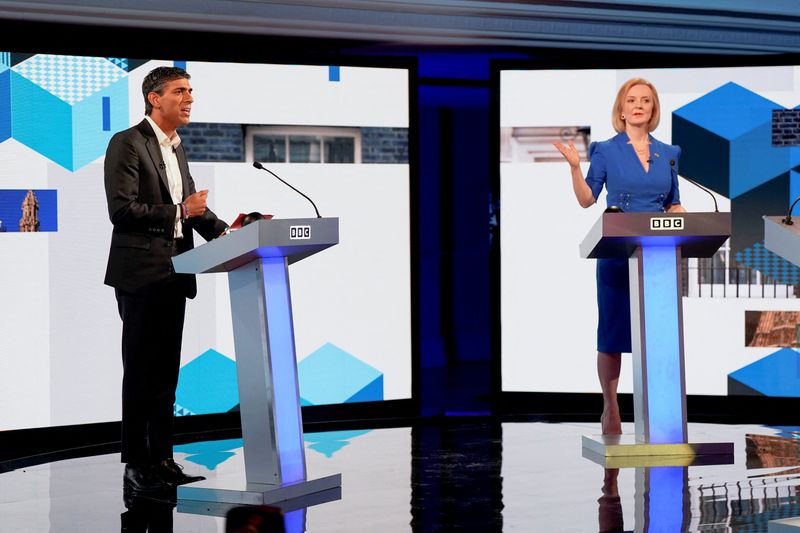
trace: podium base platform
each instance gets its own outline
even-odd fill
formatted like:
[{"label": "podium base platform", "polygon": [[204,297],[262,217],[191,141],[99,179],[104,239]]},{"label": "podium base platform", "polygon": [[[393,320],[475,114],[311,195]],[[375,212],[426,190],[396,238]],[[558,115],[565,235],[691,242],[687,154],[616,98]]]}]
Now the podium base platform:
[{"label": "podium base platform", "polygon": [[[279,508],[282,512],[286,513],[334,501],[340,500],[342,492],[341,487],[337,487],[280,502],[274,502],[269,505]],[[220,517],[225,517],[230,510],[241,505],[237,503],[228,503],[207,501],[189,500],[179,500],[177,503],[177,511],[180,513]]]},{"label": "podium base platform", "polygon": [[787,519],[772,520],[768,522],[768,533],[800,533],[800,518],[791,518]]},{"label": "podium base platform", "polygon": [[733,442],[720,442],[656,444],[637,442],[634,435],[583,435],[582,442],[584,456],[592,460],[603,457],[605,466],[614,463],[631,463],[626,466],[689,466],[693,464],[727,464],[727,459],[720,463],[711,459],[707,462],[701,458],[712,457],[730,457],[732,462],[734,447]]},{"label": "podium base platform", "polygon": [[178,487],[177,496],[179,503],[184,500],[204,502],[224,503],[242,505],[269,505],[305,497],[333,489],[341,488],[341,474],[335,474],[321,478],[280,485],[274,485],[251,483],[244,483],[240,486],[222,485],[226,481],[214,480],[206,480]]}]

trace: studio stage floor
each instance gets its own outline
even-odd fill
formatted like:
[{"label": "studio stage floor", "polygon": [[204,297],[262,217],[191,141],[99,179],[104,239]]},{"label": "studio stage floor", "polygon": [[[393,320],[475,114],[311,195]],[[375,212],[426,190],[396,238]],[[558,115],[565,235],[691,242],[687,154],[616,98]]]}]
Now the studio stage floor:
[{"label": "studio stage floor", "polygon": [[[733,465],[606,469],[582,456],[581,435],[598,431],[597,423],[490,422],[486,420],[449,419],[422,423],[412,427],[306,434],[306,450],[309,478],[342,473],[341,499],[287,512],[287,531],[320,533],[472,531],[487,532],[513,531],[530,532],[665,531],[766,532],[769,520],[800,515],[800,457],[794,428],[734,425],[690,424],[690,441],[734,441]],[[155,498],[124,498],[119,454],[114,454],[52,462],[0,474],[0,532],[105,533],[116,531],[193,533],[224,532],[224,510],[204,504]],[[200,442],[176,447],[176,458],[191,472],[222,480],[243,477],[242,440]],[[632,424],[624,424],[625,431],[633,431]]]}]

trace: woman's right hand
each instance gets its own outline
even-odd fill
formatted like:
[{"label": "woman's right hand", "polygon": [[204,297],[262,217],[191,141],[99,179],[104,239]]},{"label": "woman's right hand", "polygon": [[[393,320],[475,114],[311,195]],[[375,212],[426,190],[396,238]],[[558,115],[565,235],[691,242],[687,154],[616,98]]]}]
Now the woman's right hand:
[{"label": "woman's right hand", "polygon": [[570,165],[571,167],[575,168],[579,167],[580,163],[580,156],[572,141],[568,141],[568,146],[562,143],[557,141],[552,144],[564,157]]}]

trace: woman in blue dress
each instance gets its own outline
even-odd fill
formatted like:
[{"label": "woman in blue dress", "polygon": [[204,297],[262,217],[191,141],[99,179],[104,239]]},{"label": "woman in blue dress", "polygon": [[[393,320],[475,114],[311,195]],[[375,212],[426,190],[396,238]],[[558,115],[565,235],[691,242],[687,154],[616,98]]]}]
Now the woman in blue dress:
[{"label": "woman in blue dress", "polygon": [[[618,134],[607,141],[590,143],[589,150],[590,167],[585,178],[580,167],[579,155],[573,144],[554,143],[570,165],[573,189],[579,204],[585,208],[595,204],[604,186],[607,192],[607,206],[616,206],[626,212],[674,212],[685,211],[680,204],[677,175],[680,148],[660,142],[650,134],[658,125],[660,118],[660,106],[656,89],[650,82],[640,78],[634,78],[625,82],[619,89],[612,111],[612,124]],[[604,402],[601,424],[602,434],[621,434],[621,424],[617,395],[622,353],[631,351],[631,332],[628,269],[627,259],[602,259],[597,261],[597,296],[599,317],[597,335],[597,366]]]}]

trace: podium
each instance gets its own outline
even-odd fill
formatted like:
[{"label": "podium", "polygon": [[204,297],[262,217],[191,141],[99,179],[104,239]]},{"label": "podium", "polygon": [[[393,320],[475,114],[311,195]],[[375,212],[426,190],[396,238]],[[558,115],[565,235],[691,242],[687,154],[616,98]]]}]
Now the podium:
[{"label": "podium", "polygon": [[785,217],[781,216],[764,216],[764,245],[766,249],[780,256],[795,265],[800,267],[800,218],[795,219],[794,223],[790,225],[782,223]]},{"label": "podium", "polygon": [[634,382],[635,435],[596,435],[583,437],[583,450],[601,457],[723,455],[733,454],[733,443],[688,443],[682,316],[681,259],[685,257],[711,257],[730,235],[731,213],[604,213],[591,229],[580,245],[580,255],[585,258],[629,258],[632,347]]},{"label": "podium", "polygon": [[224,503],[261,505],[283,501],[325,491],[336,491],[341,485],[341,475],[337,474],[314,480],[307,480],[293,326],[288,265],[338,244],[338,218],[260,220],[173,258],[175,272],[200,274],[220,272],[228,272],[244,449],[245,481],[237,486],[219,486],[219,480],[208,480],[178,487],[178,499]]}]

